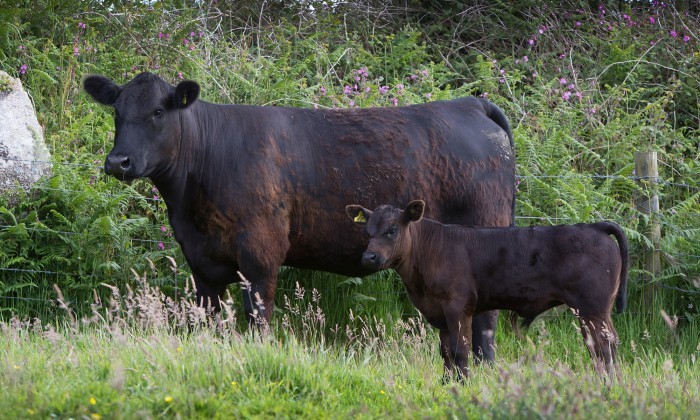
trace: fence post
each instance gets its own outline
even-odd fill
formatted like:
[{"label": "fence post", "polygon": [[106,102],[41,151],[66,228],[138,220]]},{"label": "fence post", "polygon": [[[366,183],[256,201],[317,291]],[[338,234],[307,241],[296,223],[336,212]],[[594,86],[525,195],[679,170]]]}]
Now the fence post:
[{"label": "fence post", "polygon": [[[635,173],[637,178],[637,182],[643,192],[636,198],[636,206],[638,210],[644,214],[649,215],[649,223],[647,227],[646,235],[652,244],[652,249],[645,252],[644,259],[644,268],[650,275],[645,279],[647,283],[654,279],[661,271],[660,245],[661,231],[658,215],[659,211],[659,203],[658,196],[656,192],[656,186],[658,178],[658,171],[657,152],[654,151],[650,152],[637,152],[635,155]],[[653,303],[656,287],[652,284],[646,284],[644,288],[644,297],[646,305],[649,309]]]}]

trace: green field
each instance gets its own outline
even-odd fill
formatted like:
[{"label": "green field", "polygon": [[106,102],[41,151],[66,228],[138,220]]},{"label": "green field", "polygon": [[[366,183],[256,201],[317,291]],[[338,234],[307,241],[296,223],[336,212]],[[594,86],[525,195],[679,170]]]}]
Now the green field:
[{"label": "green field", "polygon": [[439,417],[476,418],[508,417],[547,418],[693,418],[700,409],[700,348],[697,327],[685,334],[695,334],[695,347],[668,327],[642,323],[635,315],[617,316],[614,321],[622,338],[619,372],[613,377],[595,375],[572,315],[564,312],[537,322],[526,338],[518,340],[506,324],[499,327],[497,361],[493,366],[475,366],[465,382],[444,381],[435,332],[417,317],[389,324],[372,319],[354,318],[347,327],[337,329],[325,324],[318,304],[299,295],[279,315],[290,322],[275,323],[272,334],[254,334],[238,328],[235,312],[226,310],[218,321],[213,321],[187,301],[175,302],[149,287],[129,296],[115,296],[105,308],[96,304],[92,318],[52,324],[14,320],[1,324],[0,353],[2,360],[0,411],[4,418],[42,417],[145,418],[165,416],[230,418],[248,417],[369,418],[386,417],[411,418]]},{"label": "green field", "polygon": [[[0,196],[0,418],[304,417],[309,418],[386,417],[404,418],[697,418],[700,411],[700,87],[700,11],[696,1],[655,2],[533,1],[402,2],[238,1],[201,2],[186,0],[150,1],[0,0],[0,69],[20,79],[33,100],[52,157],[53,175],[28,190]],[[404,105],[471,95],[486,97],[504,110],[514,131],[519,187],[516,212],[518,225],[573,223],[610,219],[620,224],[629,238],[631,263],[627,311],[612,318],[621,339],[619,371],[614,377],[596,376],[573,315],[563,307],[544,315],[519,339],[503,313],[496,335],[496,364],[475,367],[465,383],[444,380],[436,335],[408,302],[399,279],[388,271],[361,280],[283,267],[270,332],[253,334],[242,319],[240,291],[233,284],[227,308],[217,320],[207,317],[191,304],[190,272],[168,225],[166,207],[148,179],[126,184],[104,175],[102,165],[115,137],[112,111],[95,103],[80,88],[87,74],[103,74],[123,84],[142,71],[152,71],[174,84],[183,78],[198,81],[206,101],[257,105],[342,108]],[[653,183],[638,177],[635,153],[656,151],[660,173]],[[658,195],[660,210],[648,215],[634,205],[644,196]],[[661,266],[645,266],[645,255],[657,250]],[[657,241],[649,234],[657,227],[662,235]]]}]

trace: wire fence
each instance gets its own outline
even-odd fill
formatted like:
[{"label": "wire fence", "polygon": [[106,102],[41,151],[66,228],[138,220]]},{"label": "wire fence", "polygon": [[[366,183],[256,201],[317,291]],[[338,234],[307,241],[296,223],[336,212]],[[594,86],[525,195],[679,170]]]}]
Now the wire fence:
[{"label": "wire fence", "polygon": [[[24,276],[42,276],[47,283],[58,283],[60,278],[89,279],[94,281],[107,280],[96,274],[82,271],[69,271],[58,263],[55,269],[0,265],[0,288],[5,285],[5,290],[11,290],[14,283],[22,283]],[[644,180],[651,180],[660,188],[675,188],[687,191],[686,198],[700,193],[700,186],[664,180],[659,177],[641,177],[634,175],[572,174],[553,175],[547,174],[536,175],[518,175],[517,178],[520,183],[535,180],[547,183],[578,179],[602,181],[613,180],[623,180],[635,183]],[[66,197],[74,197],[89,193],[96,197],[113,198],[124,198],[143,201],[152,206],[161,206],[159,197],[155,195],[150,197],[133,190],[126,189],[119,183],[113,187],[116,191],[105,191],[97,192],[86,189],[64,188],[52,186],[48,183],[40,183],[33,186],[29,192],[41,193],[46,192],[56,193]],[[178,244],[171,238],[133,237],[121,237],[122,244],[113,244],[116,248],[125,247],[127,243],[138,244],[141,250],[176,259],[178,263],[177,269],[184,273],[188,271],[184,258],[179,254]],[[73,231],[64,229],[55,229],[45,226],[25,226],[21,229],[32,234],[37,234],[37,240],[41,240],[41,234],[70,238],[96,239],[108,242],[114,239],[112,235],[90,230]],[[544,216],[529,215],[519,212],[516,216],[516,225],[527,225],[540,222],[561,224],[579,222],[566,215]],[[0,162],[5,161],[13,161],[25,163],[50,163],[54,168],[63,167],[87,169],[93,171],[95,177],[105,176],[101,165],[93,163],[55,162],[23,160],[0,158]],[[47,304],[56,304],[56,299],[12,295],[12,293],[0,293],[0,309],[3,301],[43,302]],[[695,253],[679,252],[665,249],[664,254],[670,258],[681,259],[695,266],[700,265],[700,256]],[[382,302],[391,302],[404,293],[402,286],[395,289],[384,291],[381,296],[369,296],[365,299]],[[665,223],[671,217],[662,211],[655,216],[669,233],[683,234],[683,229],[671,223]],[[700,295],[700,288],[694,290],[690,287],[662,283],[657,286],[670,290],[690,295]],[[692,225],[694,229],[700,229],[700,213],[690,212],[682,216],[693,220]],[[0,234],[18,227],[11,224],[0,214]],[[292,294],[296,291],[281,284],[278,290],[282,293]],[[598,213],[597,217],[614,219],[619,216],[614,214],[604,215]],[[170,289],[182,291],[181,286],[174,284]],[[643,188],[637,187],[636,193],[644,194]],[[153,225],[150,230],[157,230],[163,228]],[[339,284],[331,284],[327,287],[339,288]],[[320,290],[321,295],[328,291]],[[538,187],[530,185],[530,189]]]}]

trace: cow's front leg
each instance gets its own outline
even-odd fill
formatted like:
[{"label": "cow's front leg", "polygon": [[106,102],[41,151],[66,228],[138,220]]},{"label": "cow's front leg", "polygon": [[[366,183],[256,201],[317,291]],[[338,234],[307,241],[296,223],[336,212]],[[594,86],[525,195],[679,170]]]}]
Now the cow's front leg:
[{"label": "cow's front leg", "polygon": [[274,296],[277,284],[279,270],[286,256],[289,245],[286,232],[283,228],[278,232],[271,228],[275,225],[258,224],[255,226],[268,228],[271,232],[265,229],[249,231],[239,236],[238,250],[239,248],[238,259],[240,270],[242,276],[241,283],[245,313],[250,325],[268,325],[272,314]]},{"label": "cow's front leg", "polygon": [[277,273],[273,274],[269,274],[266,276],[253,276],[253,280],[249,280],[248,276],[242,275],[247,279],[242,281],[241,286],[243,296],[244,310],[247,319],[250,325],[266,326],[270,322],[274,301],[274,295],[277,283]]},{"label": "cow's front leg", "polygon": [[199,306],[215,313],[218,313],[221,309],[221,301],[225,292],[226,288],[225,286],[221,287],[215,287],[205,284],[197,275],[193,275],[196,292],[195,290],[196,301]]}]

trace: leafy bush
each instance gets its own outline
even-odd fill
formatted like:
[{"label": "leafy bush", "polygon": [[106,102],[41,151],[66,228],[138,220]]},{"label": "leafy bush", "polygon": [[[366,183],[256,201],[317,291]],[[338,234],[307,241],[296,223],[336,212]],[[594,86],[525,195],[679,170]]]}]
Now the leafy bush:
[{"label": "leafy bush", "polygon": [[[3,202],[0,212],[0,300],[7,311],[46,315],[54,310],[42,300],[53,296],[51,283],[55,283],[87,311],[93,292],[107,293],[100,283],[133,285],[134,273],[154,269],[159,273],[152,281],[171,294],[181,293],[188,275],[181,252],[171,238],[164,207],[148,180],[125,185],[100,173],[101,161],[111,147],[113,124],[109,110],[92,102],[79,88],[84,75],[98,72],[123,83],[142,71],[155,72],[169,80],[194,79],[201,83],[203,97],[210,101],[309,107],[395,106],[476,94],[491,99],[505,110],[514,129],[519,178],[518,224],[583,222],[604,218],[619,221],[630,238],[634,259],[633,292],[644,274],[638,256],[655,246],[644,236],[652,223],[661,223],[664,269],[654,280],[665,289],[665,307],[692,321],[697,315],[700,277],[698,127],[699,22],[696,16],[661,4],[631,3],[615,8],[582,6],[578,3],[519,2],[516,13],[506,14],[503,0],[488,6],[468,1],[466,8],[427,6],[412,1],[407,9],[391,3],[382,14],[379,3],[269,2],[219,2],[218,6],[195,2],[62,2],[43,0],[0,10],[0,68],[20,77],[34,99],[54,160],[55,176],[33,189],[16,207]],[[391,289],[401,295],[396,277],[388,275],[357,281],[283,270],[280,289],[294,290],[296,280],[327,285],[327,300],[346,305],[338,308],[339,319],[352,307],[400,317],[405,302],[396,303],[393,310],[374,299]],[[635,209],[634,200],[646,191],[634,173],[634,152],[654,149],[659,155],[660,183],[650,187],[660,197],[661,213],[649,216]],[[45,13],[33,13],[41,5]]]}]

